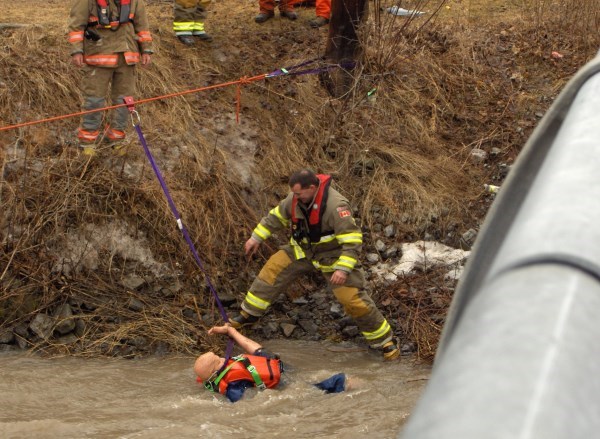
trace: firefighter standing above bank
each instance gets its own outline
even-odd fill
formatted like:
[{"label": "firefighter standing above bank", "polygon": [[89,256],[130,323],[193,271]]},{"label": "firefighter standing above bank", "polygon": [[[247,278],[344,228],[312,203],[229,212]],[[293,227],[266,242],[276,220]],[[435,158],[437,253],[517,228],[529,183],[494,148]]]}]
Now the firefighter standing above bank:
[{"label": "firefighter standing above bank", "polygon": [[[152,51],[152,41],[145,6],[143,0],[74,0],[71,7],[68,40],[72,47],[71,54],[73,64],[84,69],[81,87],[84,100],[83,110],[97,109],[106,106],[104,97],[109,86],[112,104],[122,104],[124,96],[132,96],[135,91],[135,65],[141,63],[144,67],[150,63]],[[78,133],[79,142],[85,154],[94,155],[96,142],[103,141],[112,143],[122,141],[125,137],[125,128],[130,121],[127,107],[115,109],[110,123],[102,129],[102,111],[84,115]]]},{"label": "firefighter standing above bank", "polygon": [[212,42],[212,37],[205,31],[204,22],[207,7],[212,0],[174,0],[174,11],[173,30],[181,43],[190,46],[195,44],[194,36],[202,41],[208,42]]},{"label": "firefighter standing above bank", "polygon": [[291,20],[295,20],[299,17],[294,10],[294,8],[292,0],[259,0],[259,14],[254,18],[255,22],[261,24],[274,17],[274,10],[277,5],[280,12],[280,16],[287,19]]},{"label": "firefighter standing above bank", "polygon": [[365,290],[365,278],[358,259],[362,246],[362,232],[353,219],[349,203],[341,194],[331,187],[331,176],[317,174],[305,169],[292,174],[289,180],[291,193],[265,216],[256,227],[245,245],[245,253],[249,256],[255,253],[263,242],[279,229],[290,228],[291,234],[290,243],[271,256],[254,281],[246,295],[239,315],[230,320],[231,325],[237,328],[257,321],[288,284],[301,275],[316,269],[326,278],[336,298],[343,306],[346,313],[354,319],[361,332],[371,347],[382,351],[385,360],[396,359],[400,353],[390,326]]},{"label": "firefighter standing above bank", "polygon": [[331,15],[331,0],[290,0],[290,3],[294,6],[315,6],[316,17],[308,21],[309,25],[314,28],[318,28],[323,26],[329,23]]},{"label": "firefighter standing above bank", "polygon": [[310,20],[309,21],[310,26],[314,28],[318,28],[323,26],[329,23],[331,15],[331,0],[315,0],[316,13],[316,17]]}]

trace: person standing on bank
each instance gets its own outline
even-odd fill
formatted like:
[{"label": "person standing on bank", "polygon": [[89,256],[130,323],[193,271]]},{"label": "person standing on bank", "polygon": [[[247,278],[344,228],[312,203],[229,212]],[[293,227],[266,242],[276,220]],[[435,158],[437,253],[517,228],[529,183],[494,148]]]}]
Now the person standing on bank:
[{"label": "person standing on bank", "polygon": [[[255,22],[261,24],[274,17],[275,0],[259,0],[259,8],[260,12],[255,18]],[[294,10],[293,1],[291,0],[281,0],[277,3],[279,8],[281,17],[286,18],[290,20],[295,20],[299,17]]]},{"label": "person standing on bank", "polygon": [[314,28],[318,28],[323,26],[329,23],[331,15],[331,0],[315,0],[315,9],[316,17],[310,20],[309,21],[309,25]]},{"label": "person standing on bank", "polygon": [[362,233],[352,216],[348,200],[331,187],[331,175],[317,175],[310,170],[304,169],[292,174],[289,179],[290,194],[268,213],[254,229],[244,248],[247,256],[254,254],[263,242],[271,236],[273,232],[289,227],[291,231],[290,242],[269,258],[247,292],[239,315],[228,321],[235,329],[256,322],[266,311],[272,302],[288,284],[301,275],[316,269],[322,273],[330,285],[336,298],[343,306],[346,313],[352,317],[371,347],[382,351],[385,361],[399,358],[400,352],[390,326],[365,290],[365,277],[358,260],[362,244]]},{"label": "person standing on bank", "polygon": [[[70,13],[68,40],[72,47],[71,54],[73,65],[84,69],[81,88],[84,100],[83,110],[97,109],[106,106],[104,97],[110,84],[112,105],[121,104],[124,97],[133,95],[135,91],[135,66],[140,62],[144,67],[151,63],[152,43],[144,0],[73,0]],[[114,110],[111,123],[106,126],[104,133],[100,137],[100,130],[103,114],[99,112],[84,115],[77,136],[85,154],[94,155],[98,138],[113,144],[125,139],[125,128],[129,121],[129,111],[125,106]]]},{"label": "person standing on bank", "polygon": [[211,0],[174,0],[174,12],[173,29],[180,42],[186,45],[190,46],[195,44],[194,36],[203,42],[212,42],[212,37],[205,32],[204,21],[206,17],[205,12]]}]

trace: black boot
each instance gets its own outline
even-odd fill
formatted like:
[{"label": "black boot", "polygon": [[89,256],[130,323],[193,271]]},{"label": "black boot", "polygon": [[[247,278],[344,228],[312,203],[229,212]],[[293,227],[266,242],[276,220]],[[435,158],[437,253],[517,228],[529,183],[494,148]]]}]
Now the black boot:
[{"label": "black boot", "polygon": [[265,22],[274,16],[274,13],[267,13],[261,12],[254,18],[255,22],[260,24]]},{"label": "black boot", "polygon": [[191,46],[194,45],[195,42],[193,36],[189,35],[178,35],[177,37],[180,41],[182,43],[187,46]]},{"label": "black boot", "polygon": [[213,40],[212,36],[211,36],[205,32],[201,33],[195,33],[192,35],[202,41],[207,42],[212,42]]},{"label": "black boot", "polygon": [[313,28],[318,28],[323,26],[329,23],[329,19],[319,16],[317,16],[317,17],[309,21],[309,25]]},{"label": "black boot", "polygon": [[298,16],[295,11],[291,11],[285,10],[287,11],[280,11],[281,18],[282,17],[283,17],[287,18],[292,21],[297,19],[298,17]]},{"label": "black boot", "polygon": [[396,359],[400,357],[400,351],[397,344],[397,340],[395,338],[390,341],[384,344],[383,349],[382,347],[384,361],[391,361]]},{"label": "black boot", "polygon": [[258,317],[253,316],[242,310],[238,316],[229,319],[229,323],[230,323],[232,327],[238,329],[244,326],[249,325],[258,321]]}]

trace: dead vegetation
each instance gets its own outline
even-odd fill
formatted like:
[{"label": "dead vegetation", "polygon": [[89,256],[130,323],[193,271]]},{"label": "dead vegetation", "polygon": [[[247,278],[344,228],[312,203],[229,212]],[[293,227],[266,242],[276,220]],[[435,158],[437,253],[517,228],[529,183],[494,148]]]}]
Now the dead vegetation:
[{"label": "dead vegetation", "polygon": [[[499,164],[511,165],[530,131],[570,76],[592,56],[600,44],[598,1],[460,1],[395,2],[399,7],[440,13],[407,19],[386,14],[387,2],[375,1],[362,37],[368,46],[354,90],[345,99],[330,101],[314,75],[272,79],[241,87],[241,124],[235,124],[236,88],[230,87],[140,106],[143,131],[217,291],[241,294],[262,261],[245,262],[241,247],[259,217],[286,192],[286,175],[303,165],[334,175],[338,186],[355,203],[369,240],[375,223],[396,225],[400,242],[430,236],[457,247],[461,232],[478,226],[490,202],[482,193],[482,183],[502,181]],[[77,319],[84,321],[72,342],[29,337],[26,345],[48,353],[128,355],[162,348],[189,353],[207,345],[203,328],[217,318],[204,277],[189,252],[132,130],[127,155],[121,158],[106,150],[90,162],[78,156],[73,140],[77,119],[0,132],[0,328],[20,333],[37,313],[53,314],[62,303],[69,303]],[[217,41],[210,48],[178,46],[170,29],[170,2],[149,2],[156,49],[153,67],[140,73],[138,96],[144,98],[230,81],[320,57],[326,33],[279,19],[258,28],[251,22],[256,6],[220,2],[206,24]],[[59,1],[38,17],[35,3],[28,1],[8,6],[5,19],[16,25],[29,16],[36,25],[0,28],[4,54],[0,59],[0,127],[79,110],[78,72],[70,64],[62,27],[46,23],[64,23],[69,9]],[[421,358],[432,359],[453,287],[437,273],[422,273],[385,288],[376,299],[396,323],[406,342],[416,342]],[[473,147],[490,152],[490,159],[480,165],[469,160]],[[141,286],[131,287],[132,275],[142,278]],[[313,12],[300,10],[301,18],[310,18]]]}]

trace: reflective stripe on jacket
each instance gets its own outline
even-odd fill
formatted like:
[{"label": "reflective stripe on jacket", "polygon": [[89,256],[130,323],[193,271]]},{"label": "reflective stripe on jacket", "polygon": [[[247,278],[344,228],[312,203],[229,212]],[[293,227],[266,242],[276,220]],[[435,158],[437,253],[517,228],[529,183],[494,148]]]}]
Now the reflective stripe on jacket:
[{"label": "reflective stripe on jacket", "polygon": [[[362,233],[352,216],[348,200],[330,186],[327,190],[326,205],[320,215],[320,235],[317,241],[302,243],[296,242],[293,236],[290,241],[296,259],[308,258],[318,270],[326,272],[341,270],[348,272],[352,271],[358,263],[358,258],[362,245]],[[291,193],[263,218],[253,231],[252,237],[260,242],[266,240],[275,232],[289,227],[292,222],[293,193]],[[305,228],[309,231],[309,220],[300,207],[296,206],[295,215],[298,221],[303,223]]]},{"label": "reflective stripe on jacket", "polygon": [[[128,19],[120,17],[121,8],[115,4],[115,0],[107,0],[110,21],[113,26],[106,27],[101,25],[98,18],[98,6],[95,0],[74,0],[71,7],[68,31],[68,41],[71,46],[71,54],[84,53],[84,61],[89,65],[105,67],[116,67],[115,57],[120,53],[124,54],[127,64],[134,64],[140,61],[140,53],[152,53],[152,37],[150,33],[144,0],[130,0]],[[89,33],[86,39],[86,29]],[[91,33],[95,38],[89,38]]]}]

